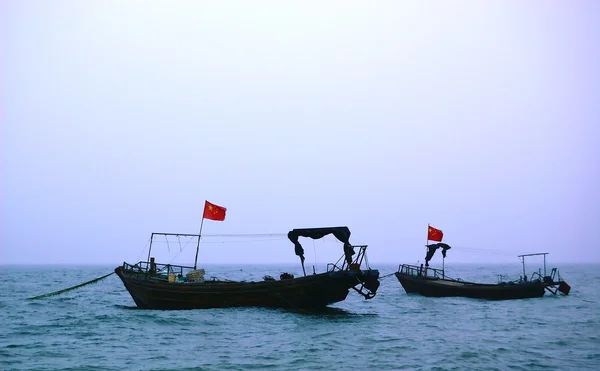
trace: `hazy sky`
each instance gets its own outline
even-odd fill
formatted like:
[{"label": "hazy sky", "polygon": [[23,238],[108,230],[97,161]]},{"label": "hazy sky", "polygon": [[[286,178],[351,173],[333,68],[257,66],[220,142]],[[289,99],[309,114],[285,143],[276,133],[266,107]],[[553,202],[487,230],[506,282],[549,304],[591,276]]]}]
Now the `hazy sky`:
[{"label": "hazy sky", "polygon": [[[550,252],[549,263],[600,261],[600,1],[131,1],[1,1],[0,6],[1,197],[0,263],[117,263],[140,260],[151,232],[198,233],[205,199],[228,208],[225,222],[205,221],[203,233],[284,233],[293,228],[347,225],[352,232],[351,242],[369,244],[370,263],[415,263],[424,258],[427,223],[444,230],[444,241],[452,245],[445,263],[517,261],[517,253]],[[298,262],[292,243],[283,237],[271,242],[248,238],[239,243],[201,244],[200,259],[204,262]],[[336,260],[343,251],[330,237],[323,242],[303,240],[308,260]],[[194,261],[195,244],[181,253],[185,261]],[[156,256],[172,256],[164,244],[157,245]]]}]

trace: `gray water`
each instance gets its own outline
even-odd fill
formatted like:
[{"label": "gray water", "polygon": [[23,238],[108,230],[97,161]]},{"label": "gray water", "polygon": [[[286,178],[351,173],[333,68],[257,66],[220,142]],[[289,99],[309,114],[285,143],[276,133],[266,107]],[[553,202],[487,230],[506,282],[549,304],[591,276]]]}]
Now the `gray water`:
[{"label": "gray water", "polygon": [[[0,369],[5,370],[252,370],[339,370],[358,369],[381,370],[599,370],[600,360],[600,265],[578,265],[560,266],[560,274],[573,287],[569,296],[552,296],[548,294],[542,298],[494,302],[463,298],[427,298],[405,293],[393,273],[398,266],[373,265],[384,277],[377,296],[368,302],[352,290],[346,301],[333,305],[328,310],[312,313],[273,309],[247,308],[176,311],[139,310],[116,275],[112,275],[100,282],[57,296],[31,301],[26,298],[66,288],[112,272],[114,267],[2,266],[0,281]],[[284,266],[206,266],[207,276],[230,279],[259,280],[266,274],[276,277],[284,271],[300,276],[302,270],[296,265]],[[464,266],[446,267],[447,275],[473,281],[496,282],[496,275],[506,273],[519,276],[519,266]]]}]

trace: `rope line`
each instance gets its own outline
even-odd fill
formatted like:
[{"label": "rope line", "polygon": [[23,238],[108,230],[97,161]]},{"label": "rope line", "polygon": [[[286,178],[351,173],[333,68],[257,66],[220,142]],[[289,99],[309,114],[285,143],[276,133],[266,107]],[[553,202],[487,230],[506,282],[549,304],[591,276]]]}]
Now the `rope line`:
[{"label": "rope line", "polygon": [[47,294],[37,296],[26,299],[28,300],[34,300],[51,296],[57,295],[77,289],[87,285],[92,284],[98,282],[115,273],[116,272],[112,272],[103,276],[84,283],[68,288]]},{"label": "rope line", "polygon": [[[230,241],[206,241],[202,240],[201,244],[222,244],[239,243],[258,242],[273,241],[277,241],[277,239],[262,239],[258,240],[255,239],[251,240],[240,240]],[[155,241],[154,244],[160,243],[164,244],[166,242],[162,241]],[[185,244],[187,245],[189,242]]]},{"label": "rope line", "polygon": [[386,278],[395,274],[397,272],[395,272],[382,276],[380,276],[379,279],[382,280]]}]

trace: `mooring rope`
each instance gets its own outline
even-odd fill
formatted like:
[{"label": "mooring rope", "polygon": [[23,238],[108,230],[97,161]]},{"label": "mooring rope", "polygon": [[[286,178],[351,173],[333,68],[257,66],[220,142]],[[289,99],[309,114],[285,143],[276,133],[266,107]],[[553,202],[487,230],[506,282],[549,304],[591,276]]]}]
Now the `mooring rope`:
[{"label": "mooring rope", "polygon": [[395,272],[382,276],[380,276],[379,279],[381,280],[390,276],[394,275],[396,272]]},{"label": "mooring rope", "polygon": [[42,298],[61,294],[84,286],[98,282],[111,275],[115,273],[116,272],[112,272],[103,276],[84,283],[68,288],[54,292],[47,294],[42,295],[29,298],[26,300],[34,300]]}]

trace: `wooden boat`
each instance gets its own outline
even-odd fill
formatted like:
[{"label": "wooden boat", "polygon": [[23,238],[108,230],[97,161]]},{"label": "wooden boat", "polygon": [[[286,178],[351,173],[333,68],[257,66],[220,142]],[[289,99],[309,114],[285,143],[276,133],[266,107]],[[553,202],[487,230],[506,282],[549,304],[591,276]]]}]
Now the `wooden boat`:
[{"label": "wooden boat", "polygon": [[[565,295],[569,295],[570,287],[561,277],[557,268],[552,268],[551,273],[547,275],[545,258],[548,253],[537,253],[517,256],[523,261],[523,274],[518,280],[506,282],[500,280],[495,284],[478,283],[449,278],[445,274],[444,269],[440,269],[402,264],[395,275],[407,293],[433,297],[463,297],[494,300],[520,299],[542,297],[546,291],[555,295],[559,292]],[[529,279],[525,272],[525,256],[544,255],[544,269],[543,276],[541,270],[533,272]]]},{"label": "wooden boat", "polygon": [[[138,307],[148,309],[197,309],[254,306],[259,307],[302,308],[321,308],[346,299],[350,289],[353,289],[369,300],[375,296],[380,283],[378,270],[370,269],[366,255],[367,245],[350,245],[349,240],[350,232],[347,227],[329,227],[325,228],[295,229],[288,233],[288,237],[295,246],[295,251],[301,260],[304,276],[296,277],[287,273],[281,274],[278,280],[270,276],[265,276],[262,281],[253,282],[221,280],[215,278],[205,279],[205,271],[195,267],[154,263],[154,258],[150,258],[150,244],[148,261],[129,264],[125,262],[115,270]],[[317,239],[321,238],[331,233],[344,244],[344,255],[335,263],[328,264],[326,273],[307,275],[304,269],[304,251],[297,239],[302,236]],[[163,233],[152,233],[151,242],[155,236],[166,235],[201,237],[198,235]]]}]

